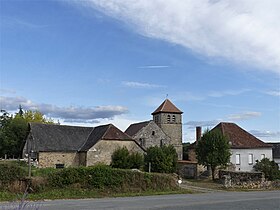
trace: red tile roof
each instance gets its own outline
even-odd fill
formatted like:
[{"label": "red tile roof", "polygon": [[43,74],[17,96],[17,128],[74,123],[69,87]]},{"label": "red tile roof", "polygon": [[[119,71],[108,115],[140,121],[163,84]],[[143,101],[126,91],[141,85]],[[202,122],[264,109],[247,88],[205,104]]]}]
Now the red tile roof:
[{"label": "red tile roof", "polygon": [[153,115],[159,113],[177,113],[182,114],[183,112],[178,109],[169,99],[167,99],[151,114]]},{"label": "red tile roof", "polygon": [[270,145],[265,143],[251,134],[246,131],[237,125],[233,123],[221,122],[215,127],[211,130],[219,130],[223,133],[222,134],[228,137],[231,145],[231,148],[263,148],[267,147],[268,148],[272,146]]}]

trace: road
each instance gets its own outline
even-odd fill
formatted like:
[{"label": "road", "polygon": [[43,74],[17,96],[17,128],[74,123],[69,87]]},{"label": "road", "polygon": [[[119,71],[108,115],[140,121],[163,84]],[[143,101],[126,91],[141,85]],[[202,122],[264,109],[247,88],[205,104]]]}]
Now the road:
[{"label": "road", "polygon": [[[195,209],[204,210],[253,210],[280,210],[280,191],[255,191],[253,192],[218,192],[195,194],[166,195],[156,196],[145,196],[133,197],[113,198],[93,199],[71,200],[59,200],[35,202],[29,203],[34,207],[29,209],[35,209],[34,206],[40,205],[40,210],[93,210],[107,209],[116,210],[130,210],[143,209],[184,210]],[[11,204],[4,203],[0,203],[0,208],[7,210]]]}]

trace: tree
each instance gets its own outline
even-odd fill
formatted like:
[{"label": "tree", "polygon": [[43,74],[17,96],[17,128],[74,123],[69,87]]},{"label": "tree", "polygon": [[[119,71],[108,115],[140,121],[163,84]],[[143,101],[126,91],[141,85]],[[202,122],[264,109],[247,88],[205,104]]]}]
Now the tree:
[{"label": "tree", "polygon": [[136,169],[140,169],[143,165],[143,155],[139,153],[135,152],[129,153],[128,149],[125,147],[121,148],[116,149],[112,155],[111,159],[112,159],[111,165],[113,168],[132,169],[132,168]]},{"label": "tree", "polygon": [[167,145],[163,145],[162,147],[155,146],[153,147],[149,147],[145,156],[144,157],[145,168],[147,172],[149,167],[149,162],[151,165],[151,171],[153,172],[166,173],[174,173],[176,170],[178,156],[174,147],[171,145],[165,146]]},{"label": "tree", "polygon": [[257,163],[252,167],[257,171],[259,171],[264,173],[265,174],[265,178],[269,180],[273,180],[279,178],[280,178],[279,166],[278,165],[275,161],[271,161],[267,158],[263,158],[261,161],[257,161]]},{"label": "tree", "polygon": [[11,115],[7,112],[3,110],[0,119],[0,158],[7,154],[7,157],[20,157],[22,149],[23,148],[28,130],[28,122],[54,123],[52,119],[46,119],[43,114],[38,111],[29,111],[31,110],[24,111],[20,105],[19,107],[19,112],[14,115]]},{"label": "tree", "polygon": [[228,142],[228,140],[221,132],[217,131],[211,131],[207,130],[203,135],[198,143],[196,147],[196,152],[198,163],[203,165],[206,166],[210,166],[212,174],[212,179],[214,180],[215,171],[218,166],[223,166],[227,165],[228,162],[229,164],[231,154],[230,151],[230,146]]}]

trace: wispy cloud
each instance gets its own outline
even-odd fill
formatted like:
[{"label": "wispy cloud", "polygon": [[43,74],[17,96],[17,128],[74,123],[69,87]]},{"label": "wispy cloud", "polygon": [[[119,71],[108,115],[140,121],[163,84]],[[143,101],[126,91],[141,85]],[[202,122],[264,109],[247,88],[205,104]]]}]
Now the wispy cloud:
[{"label": "wispy cloud", "polygon": [[124,86],[132,88],[157,88],[165,87],[165,86],[154,84],[145,83],[130,81],[123,81],[122,84]]},{"label": "wispy cloud", "polygon": [[212,91],[207,95],[210,97],[217,97],[232,96],[239,95],[244,93],[250,91],[250,89],[243,89],[239,90],[230,90],[216,91]]},{"label": "wispy cloud", "polygon": [[267,131],[253,130],[248,131],[255,136],[260,138],[267,137],[271,137],[279,140],[280,138],[280,131]]},{"label": "wispy cloud", "polygon": [[124,0],[120,1],[110,0],[98,0],[78,1],[84,6],[98,10],[108,15],[121,20],[132,27],[136,31],[142,35],[167,41],[171,43],[177,44],[209,58],[222,58],[233,62],[250,65],[258,68],[273,72],[280,73],[280,26],[279,22],[280,16],[280,0],[260,1],[251,0],[241,1],[224,0],[210,1],[200,0],[190,1],[174,0],[170,1],[162,0],[143,0],[139,1]]},{"label": "wispy cloud", "polygon": [[0,94],[14,94],[17,92],[15,90],[11,89],[0,88]]},{"label": "wispy cloud", "polygon": [[240,113],[236,114],[232,114],[227,117],[228,120],[233,121],[245,120],[253,118],[260,117],[261,115],[261,113],[259,112],[247,111],[249,112]]},{"label": "wispy cloud", "polygon": [[192,129],[198,126],[203,127],[212,127],[216,125],[223,120],[211,120],[207,121],[189,121],[186,123],[183,124],[188,126],[188,129]]},{"label": "wispy cloud", "polygon": [[157,69],[164,68],[168,68],[171,66],[163,65],[148,65],[146,66],[140,66],[137,68],[148,69]]},{"label": "wispy cloud", "polygon": [[14,27],[30,28],[31,29],[44,28],[49,26],[50,25],[41,24],[37,24],[33,22],[17,18],[13,17],[3,16],[0,18],[2,18],[1,23],[3,26]]},{"label": "wispy cloud", "polygon": [[271,90],[273,91],[268,91],[264,92],[265,94],[273,96],[280,96],[280,91],[278,90]]},{"label": "wispy cloud", "polygon": [[35,103],[23,97],[8,97],[0,96],[1,105],[1,109],[8,111],[13,111],[17,110],[20,104],[25,110],[38,110],[47,116],[57,118],[61,118],[68,122],[72,121],[73,122],[83,121],[85,122],[94,120],[112,118],[118,115],[122,114],[127,113],[128,109],[122,106],[114,106],[110,105],[106,106],[84,107],[76,107],[72,106],[68,107],[59,107],[55,105],[49,104],[39,103]]}]

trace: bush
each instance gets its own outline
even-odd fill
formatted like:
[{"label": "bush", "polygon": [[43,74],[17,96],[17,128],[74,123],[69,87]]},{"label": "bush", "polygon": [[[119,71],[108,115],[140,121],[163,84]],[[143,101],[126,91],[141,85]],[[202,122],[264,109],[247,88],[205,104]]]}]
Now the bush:
[{"label": "bush", "polygon": [[111,168],[110,166],[102,165],[98,165],[96,166],[88,167],[70,168],[66,168],[49,175],[48,179],[49,183],[52,187],[59,188],[73,187],[76,188],[87,188],[112,190],[120,192],[140,191],[151,190],[158,190],[177,189],[176,181],[174,179],[171,175],[161,174],[154,174],[139,172],[128,170]]},{"label": "bush", "polygon": [[177,163],[178,157],[175,149],[172,145],[168,145],[168,146],[165,145],[161,147],[156,146],[148,148],[147,151],[146,155],[144,157],[145,166],[145,170],[148,171],[149,165],[150,162],[151,164],[151,171],[153,172],[166,173],[174,173],[176,170]]},{"label": "bush", "polygon": [[9,164],[1,163],[0,166],[0,182],[5,185],[6,184],[8,184],[14,181],[23,179],[26,175],[27,177],[27,171],[22,168],[21,166],[14,164]]},{"label": "bush", "polygon": [[269,180],[273,180],[278,179],[280,178],[279,168],[278,164],[273,161],[273,160],[271,161],[267,158],[265,158],[260,161],[257,162],[253,167],[256,171],[260,171],[264,173],[265,174],[265,178]]},{"label": "bush", "polygon": [[142,167],[144,162],[142,154],[135,152],[130,154],[127,148],[125,147],[117,149],[114,153],[113,153],[111,158],[112,158],[111,166],[114,168],[129,169],[135,168],[140,169],[140,167]]}]

